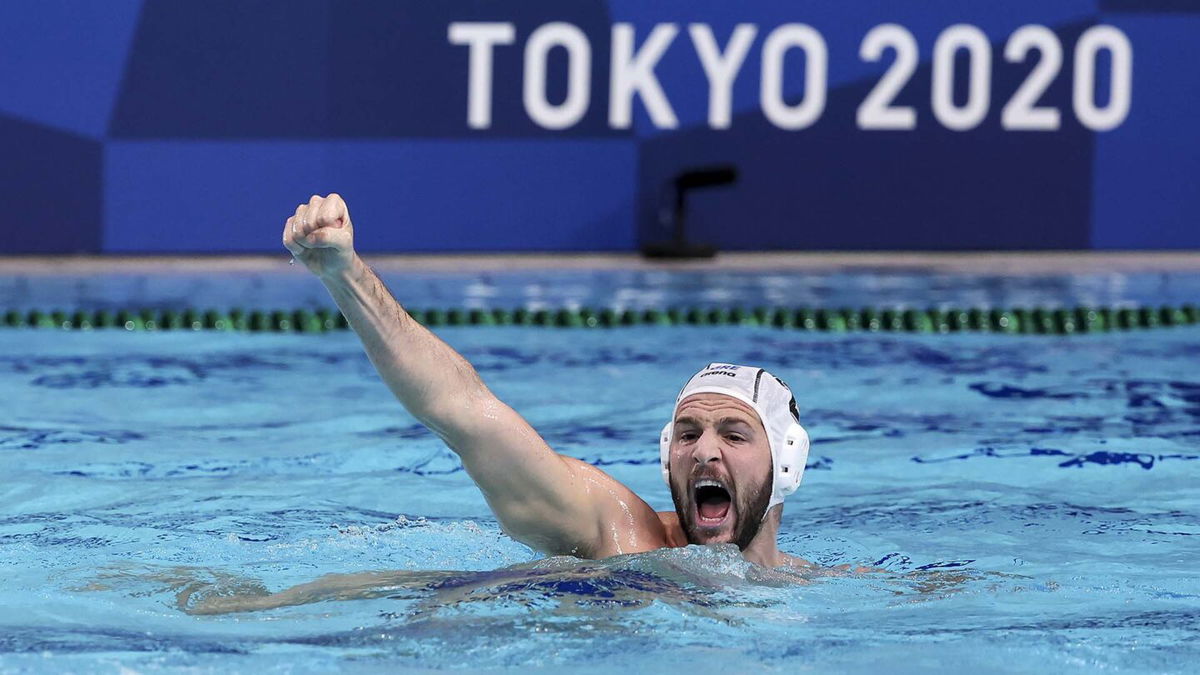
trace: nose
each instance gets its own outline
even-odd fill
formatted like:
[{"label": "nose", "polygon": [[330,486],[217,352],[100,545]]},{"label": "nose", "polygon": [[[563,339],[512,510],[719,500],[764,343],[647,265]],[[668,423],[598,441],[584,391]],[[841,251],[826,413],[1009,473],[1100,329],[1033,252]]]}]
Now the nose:
[{"label": "nose", "polygon": [[718,439],[718,435],[714,432],[705,430],[701,435],[694,445],[692,455],[695,462],[702,465],[720,460],[720,452]]}]

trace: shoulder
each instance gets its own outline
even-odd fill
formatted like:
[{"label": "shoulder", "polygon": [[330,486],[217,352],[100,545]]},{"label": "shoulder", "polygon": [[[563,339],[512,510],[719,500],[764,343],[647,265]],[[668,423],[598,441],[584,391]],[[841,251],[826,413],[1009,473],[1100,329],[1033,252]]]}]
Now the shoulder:
[{"label": "shoulder", "polygon": [[571,554],[583,557],[600,558],[623,554],[643,552],[672,545],[670,531],[659,516],[650,505],[630,489],[598,467],[574,458],[564,457],[573,470],[581,498],[589,501],[596,518],[595,529],[588,525],[580,525],[581,542],[572,547]]}]

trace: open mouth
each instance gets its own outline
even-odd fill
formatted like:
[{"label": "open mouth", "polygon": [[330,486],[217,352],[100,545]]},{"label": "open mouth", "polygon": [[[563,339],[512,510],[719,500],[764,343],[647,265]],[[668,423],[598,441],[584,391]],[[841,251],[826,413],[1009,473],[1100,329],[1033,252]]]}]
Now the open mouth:
[{"label": "open mouth", "polygon": [[697,521],[699,525],[710,527],[720,526],[726,519],[729,514],[732,502],[730,493],[720,481],[706,479],[697,482],[692,490],[697,510]]}]

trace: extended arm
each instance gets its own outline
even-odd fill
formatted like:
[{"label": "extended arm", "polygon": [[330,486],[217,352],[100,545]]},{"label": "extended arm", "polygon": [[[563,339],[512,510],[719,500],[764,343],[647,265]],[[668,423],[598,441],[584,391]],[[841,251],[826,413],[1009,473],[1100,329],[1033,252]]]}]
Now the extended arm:
[{"label": "extended arm", "polygon": [[505,528],[513,537],[548,553],[566,553],[585,546],[597,537],[598,520],[587,484],[572,461],[552,451],[527,422],[490,392],[472,367],[462,356],[410,317],[370,269],[356,256],[347,271],[321,279],[357,334],[381,378],[409,412],[438,435],[462,458],[465,466]]},{"label": "extended arm", "polygon": [[323,199],[315,196],[289,219],[284,232],[284,244],[321,279],[358,336],[380,376],[406,409],[443,439],[460,456],[469,475],[475,480],[507,533],[542,552],[592,557],[600,550],[612,550],[602,540],[603,524],[613,510],[628,508],[649,524],[654,512],[626,488],[593,466],[555,453],[524,419],[493,395],[467,360],[409,316],[370,268],[352,250],[353,231],[345,204],[336,194]]}]

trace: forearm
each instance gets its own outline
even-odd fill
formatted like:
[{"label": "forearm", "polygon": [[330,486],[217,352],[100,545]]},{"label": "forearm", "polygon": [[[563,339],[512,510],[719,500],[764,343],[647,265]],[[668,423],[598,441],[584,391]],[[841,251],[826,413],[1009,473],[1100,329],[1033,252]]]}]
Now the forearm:
[{"label": "forearm", "polygon": [[352,328],[358,335],[370,360],[388,387],[409,412],[444,438],[454,431],[455,420],[490,395],[471,365],[453,349],[410,317],[373,271],[357,255],[347,270],[320,278]]}]

